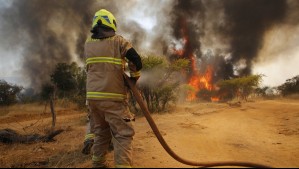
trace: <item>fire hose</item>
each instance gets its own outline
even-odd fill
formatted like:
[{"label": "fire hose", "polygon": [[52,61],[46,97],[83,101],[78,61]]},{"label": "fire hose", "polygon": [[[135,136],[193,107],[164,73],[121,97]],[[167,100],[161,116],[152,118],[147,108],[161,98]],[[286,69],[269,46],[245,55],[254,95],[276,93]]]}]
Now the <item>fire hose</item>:
[{"label": "fire hose", "polygon": [[234,161],[214,162],[197,162],[184,159],[177,155],[168,145],[161,134],[158,128],[150,114],[150,113],[141,96],[136,86],[125,73],[124,77],[129,87],[133,94],[143,113],[154,133],[160,143],[169,155],[179,162],[187,165],[194,166],[207,167],[228,166],[241,166],[245,167],[264,168],[272,168],[272,167],[260,164],[248,162],[241,162],[243,161],[238,162]]}]

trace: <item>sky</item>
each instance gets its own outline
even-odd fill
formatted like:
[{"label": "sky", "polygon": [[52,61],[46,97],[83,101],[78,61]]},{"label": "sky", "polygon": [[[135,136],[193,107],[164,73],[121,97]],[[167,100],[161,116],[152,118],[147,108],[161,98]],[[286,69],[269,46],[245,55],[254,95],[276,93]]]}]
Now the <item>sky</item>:
[{"label": "sky", "polygon": [[[290,78],[299,75],[299,70],[298,66],[299,60],[299,26],[296,25],[291,27],[289,25],[281,24],[273,27],[265,33],[262,42],[261,49],[257,52],[252,69],[252,74],[261,74],[265,75],[262,84],[265,86],[270,86],[272,87],[280,85]],[[154,37],[154,31],[158,29],[165,34],[169,33],[172,25],[164,21],[164,25],[160,26],[161,18],[171,20],[172,18],[168,16],[170,8],[174,6],[170,0],[165,1],[162,3],[159,1],[151,1],[151,3],[145,3],[145,1],[139,0],[123,2],[120,4],[128,5],[124,8],[119,7],[118,11],[115,15],[121,24],[126,25],[125,21],[136,22],[136,29],[143,30],[137,34],[129,34],[126,36],[130,38],[142,37],[142,40],[131,40],[136,43],[142,43],[143,49],[150,48],[153,43],[154,43],[152,37]],[[24,50],[26,51],[26,45],[18,44],[15,45],[12,40],[8,41],[6,37],[10,37],[0,21],[0,79],[3,79],[10,83],[15,83],[27,87],[33,83],[28,81],[28,76],[23,74],[23,60],[26,59],[24,55]],[[211,38],[207,36],[201,39],[202,43],[202,48],[212,48],[218,45],[222,46],[225,44],[219,44],[217,37],[215,41],[207,38]],[[10,7],[11,1],[9,0],[0,0],[0,9]],[[128,27],[120,27],[120,33],[126,34],[132,28]],[[124,12],[129,19],[125,20],[120,18]],[[169,46],[174,40],[168,40]],[[209,12],[207,12],[207,17],[209,17]],[[215,43],[210,44],[210,40]],[[134,2],[134,4],[130,4],[129,2]]]}]

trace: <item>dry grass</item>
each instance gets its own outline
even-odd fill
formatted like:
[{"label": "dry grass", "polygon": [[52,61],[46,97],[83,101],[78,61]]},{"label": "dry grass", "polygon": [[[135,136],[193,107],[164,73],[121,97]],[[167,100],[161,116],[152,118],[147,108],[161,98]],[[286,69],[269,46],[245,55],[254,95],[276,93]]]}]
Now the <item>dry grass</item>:
[{"label": "dry grass", "polygon": [[[81,151],[85,134],[86,118],[86,112],[78,110],[76,104],[61,100],[55,102],[55,111],[57,115],[56,125],[55,129],[63,129],[64,132],[55,137],[56,141],[48,143],[20,144],[7,145],[0,143],[0,167],[11,168],[48,168],[46,167],[55,168],[66,168],[78,166],[82,161],[86,161],[89,168],[90,157],[82,154]],[[10,128],[21,134],[46,134],[51,128],[51,123],[52,119],[49,104],[45,111],[45,104],[37,103],[30,104],[17,104],[12,106],[0,108],[1,115],[0,118],[0,129]]]},{"label": "dry grass", "polygon": [[[35,114],[46,113],[50,112],[50,109],[49,104],[43,103],[31,103],[27,104],[17,104],[10,106],[0,107],[0,116],[3,115],[7,114],[9,113],[14,115],[21,114]],[[60,111],[60,110],[69,109],[77,109],[77,106],[73,103],[69,102],[65,100],[56,100],[55,103],[55,110]],[[1,113],[2,111],[2,115]]]},{"label": "dry grass", "polygon": [[[268,164],[275,167],[299,167],[298,158],[298,140],[299,104],[297,100],[287,100],[282,99],[272,100],[266,100],[262,99],[251,102],[242,102],[242,107],[231,107],[225,103],[185,103],[176,107],[176,109],[168,113],[158,114],[152,114],[155,121],[166,140],[174,151],[186,159],[208,161],[238,160]],[[91,157],[81,154],[86,127],[86,112],[80,111],[73,105],[61,102],[56,103],[57,118],[56,129],[64,129],[64,132],[55,137],[56,141],[47,143],[19,144],[7,145],[0,143],[0,167],[5,168],[91,168]],[[136,135],[134,141],[134,167],[139,168],[180,168],[191,167],[179,163],[172,159],[164,150],[155,138],[144,117],[137,117],[135,123]],[[27,105],[17,105],[6,108],[11,112],[0,117],[0,129],[6,128],[10,128],[20,132],[30,134],[34,133],[41,134],[51,126],[51,117],[49,106],[46,113],[42,113],[44,108],[44,104],[29,104]],[[113,154],[109,154],[108,159],[109,164],[113,164]]]},{"label": "dry grass", "polygon": [[[47,133],[50,129],[52,124],[52,116],[49,104],[45,108],[45,104],[41,103],[32,103],[30,104],[17,104],[12,106],[6,107],[0,107],[0,129],[9,128],[15,130],[21,134],[33,134],[31,133],[43,134]],[[78,110],[76,105],[72,103],[59,100],[55,102],[55,110],[57,118],[56,121],[56,126],[59,128],[67,128],[68,126],[73,124],[78,126],[82,126],[86,125],[86,112]],[[60,124],[64,119],[70,125],[66,126]],[[72,116],[74,117],[67,117]]]},{"label": "dry grass", "polygon": [[1,107],[0,108],[0,116],[4,116],[8,114],[9,112],[9,107],[5,106]]},{"label": "dry grass", "polygon": [[286,99],[290,99],[299,100],[299,94],[293,94],[285,97]]}]

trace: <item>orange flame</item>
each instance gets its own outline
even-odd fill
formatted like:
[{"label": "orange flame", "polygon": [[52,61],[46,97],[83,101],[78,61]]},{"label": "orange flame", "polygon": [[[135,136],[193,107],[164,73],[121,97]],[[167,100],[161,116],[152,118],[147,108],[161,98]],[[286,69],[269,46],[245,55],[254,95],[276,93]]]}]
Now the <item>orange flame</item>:
[{"label": "orange flame", "polygon": [[204,74],[200,75],[201,74],[196,73],[191,77],[188,84],[194,88],[194,91],[189,92],[187,99],[188,101],[192,101],[196,99],[197,98],[196,95],[201,89],[205,89],[210,91],[213,90],[212,79],[213,70],[211,66],[208,66]]},{"label": "orange flame", "polygon": [[182,50],[173,49],[174,53],[175,54],[179,56],[182,56],[184,54],[184,50],[180,49]]},{"label": "orange flame", "polygon": [[[212,80],[213,70],[211,66],[208,66],[204,74],[200,75],[197,73],[192,76],[188,84],[194,88],[194,91],[189,92],[188,95],[187,100],[189,101],[193,101],[197,98],[196,95],[200,90],[205,89],[211,91],[215,89],[214,85],[212,84]],[[211,101],[219,101],[219,98],[217,97],[211,97]]]},{"label": "orange flame", "polygon": [[220,100],[220,98],[218,97],[211,97],[211,101],[214,102],[219,102]]},{"label": "orange flame", "polygon": [[[200,90],[205,89],[210,91],[215,90],[215,86],[214,86],[212,81],[213,79],[213,70],[212,66],[208,65],[204,73],[200,74],[196,67],[196,62],[195,58],[197,58],[193,55],[189,56],[189,57],[191,69],[193,74],[189,80],[188,84],[193,87],[194,90],[189,92],[187,98],[188,101],[192,101],[196,100],[197,96],[196,95]],[[179,50],[175,49],[173,51],[175,55],[182,56],[185,54],[185,50]],[[211,97],[211,101],[215,102],[219,101],[219,98],[217,97]]]},{"label": "orange flame", "polygon": [[[203,74],[200,74],[198,70],[197,71],[196,60],[196,56],[192,53],[194,53],[194,49],[190,48],[191,44],[189,35],[187,31],[187,26],[185,18],[181,18],[181,28],[180,32],[182,39],[182,45],[185,46],[181,49],[173,49],[174,54],[178,56],[183,57],[190,60],[191,72],[192,75],[190,79],[188,84],[194,88],[194,91],[190,91],[188,94],[187,101],[192,101],[196,99],[197,97],[196,95],[200,90],[205,89],[211,91],[215,89],[212,82],[213,74],[213,70],[212,66],[208,66]],[[211,97],[211,101],[217,101],[220,99],[216,97]]]}]

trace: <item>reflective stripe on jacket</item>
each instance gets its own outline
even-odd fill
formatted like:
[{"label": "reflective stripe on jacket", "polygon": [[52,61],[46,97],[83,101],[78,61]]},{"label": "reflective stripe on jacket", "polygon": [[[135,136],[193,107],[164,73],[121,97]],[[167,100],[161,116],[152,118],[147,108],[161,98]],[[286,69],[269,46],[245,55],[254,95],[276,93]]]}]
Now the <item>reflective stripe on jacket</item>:
[{"label": "reflective stripe on jacket", "polygon": [[123,76],[125,64],[125,56],[127,51],[132,47],[131,43],[130,43],[121,36],[117,35],[109,38],[103,39],[88,39],[85,44],[85,52],[87,71],[87,99],[92,100],[106,100],[121,101],[126,99],[126,90],[124,81]]}]

